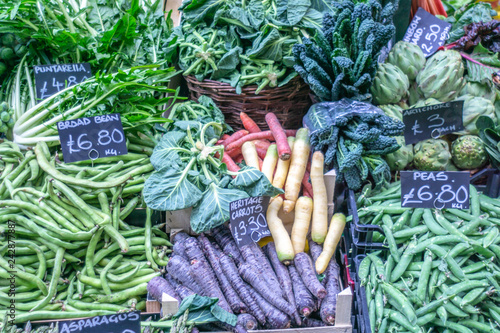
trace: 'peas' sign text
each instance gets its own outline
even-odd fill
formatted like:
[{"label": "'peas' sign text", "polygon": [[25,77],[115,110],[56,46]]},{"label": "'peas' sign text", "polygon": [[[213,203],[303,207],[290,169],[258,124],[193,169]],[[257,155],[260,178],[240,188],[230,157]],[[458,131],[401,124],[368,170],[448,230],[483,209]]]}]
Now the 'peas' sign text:
[{"label": "'peas' sign text", "polygon": [[119,113],[106,115],[57,122],[57,126],[65,163],[69,163],[79,161],[92,159],[93,160],[104,157],[115,156],[127,154],[127,150],[126,141]]},{"label": "'peas' sign text", "polygon": [[97,332],[106,333],[139,333],[141,332],[139,311],[109,315],[92,317],[92,318],[72,320],[59,322],[59,333],[93,333]]},{"label": "'peas' sign text", "polygon": [[266,214],[270,199],[270,197],[251,197],[248,198],[237,200],[230,203],[230,228],[238,247],[244,246],[253,242],[258,242],[262,237],[272,236],[267,225]]}]

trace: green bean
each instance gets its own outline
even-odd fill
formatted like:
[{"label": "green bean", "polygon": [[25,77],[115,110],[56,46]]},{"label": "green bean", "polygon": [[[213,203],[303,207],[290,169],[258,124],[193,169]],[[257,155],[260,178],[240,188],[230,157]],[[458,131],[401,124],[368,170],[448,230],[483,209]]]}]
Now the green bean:
[{"label": "green bean", "polygon": [[110,269],[120,260],[124,257],[121,255],[117,255],[119,256],[114,257],[104,268],[100,275],[100,280],[102,287],[102,288],[106,294],[107,295],[111,295],[111,290],[107,282],[107,274]]},{"label": "green bean", "polygon": [[113,165],[106,170],[90,178],[91,181],[100,181],[104,179],[108,176],[115,173],[120,170],[121,170],[124,165],[124,164],[123,160],[119,160],[115,165]]},{"label": "green bean", "polygon": [[[59,311],[39,311],[16,314],[14,321],[14,323],[25,323],[29,321],[42,320],[61,319],[85,318],[90,317],[99,316],[116,314],[116,311],[95,310],[93,311],[81,311],[77,312]],[[59,303],[59,308],[61,305]]]},{"label": "green bean", "polygon": [[134,269],[130,271],[119,276],[114,274],[108,273],[108,278],[110,282],[118,283],[122,283],[128,281],[129,281],[134,277],[136,276],[143,266],[144,265],[137,265]]},{"label": "green bean", "polygon": [[140,198],[139,197],[135,197],[129,201],[120,214],[120,219],[125,220],[125,219],[135,208],[138,204],[140,200]]},{"label": "green bean", "polygon": [[[102,303],[115,303],[130,299],[132,297],[140,295],[144,295],[147,291],[147,282],[145,282],[128,289],[123,290],[118,292],[115,292],[111,295],[105,295],[107,296],[99,295],[96,298],[97,302]],[[150,280],[153,277],[149,277]]]},{"label": "green bean", "polygon": [[17,200],[0,200],[0,207],[17,207],[22,209],[25,211],[30,211],[44,219],[52,226],[57,228],[58,226],[57,224],[48,214],[41,210],[36,206],[30,203]]},{"label": "green bean", "polygon": [[145,231],[145,240],[146,256],[149,262],[151,262],[151,266],[154,270],[158,270],[158,265],[154,260],[152,253],[152,245],[151,241],[152,237],[152,223],[151,221],[152,211],[150,208],[146,208],[146,212]]}]

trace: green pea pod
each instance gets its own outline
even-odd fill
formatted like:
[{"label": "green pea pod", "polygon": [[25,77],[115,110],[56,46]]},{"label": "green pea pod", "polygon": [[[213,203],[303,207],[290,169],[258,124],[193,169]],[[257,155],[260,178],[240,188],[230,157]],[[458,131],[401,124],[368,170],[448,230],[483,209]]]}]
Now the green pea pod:
[{"label": "green pea pod", "polygon": [[440,306],[436,311],[436,313],[440,320],[442,321],[443,325],[446,325],[448,318],[448,314],[444,306]]},{"label": "green pea pod", "polygon": [[414,252],[417,242],[416,238],[410,242],[410,243],[404,252],[401,258],[401,259],[392,272],[390,282],[396,282],[403,274],[412,260],[415,254],[415,252]]},{"label": "green pea pod", "polygon": [[447,235],[448,231],[441,227],[435,220],[431,209],[424,209],[423,218],[425,224],[426,224],[430,231],[436,235]]},{"label": "green pea pod", "polygon": [[402,326],[407,329],[411,332],[416,333],[421,333],[421,329],[420,328],[416,326],[416,318],[415,320],[415,324],[411,324],[405,316],[400,313],[400,312],[395,310],[391,310],[386,308],[385,310],[384,308],[384,315],[390,319],[392,321]]},{"label": "green pea pod", "polygon": [[391,252],[391,256],[396,260],[394,261],[399,262],[401,258],[398,249],[396,242],[394,238],[391,230],[387,225],[383,225],[382,227],[385,234],[387,243],[388,243],[390,252]]},{"label": "green pea pod", "polygon": [[473,333],[473,331],[466,327],[461,324],[456,323],[451,321],[447,322],[446,327],[440,320],[436,319],[432,321],[433,324],[437,326],[450,328],[456,332],[465,333]]},{"label": "green pea pod", "polygon": [[436,314],[435,312],[431,312],[417,318],[417,325],[421,327],[424,326],[436,318]]},{"label": "green pea pod", "polygon": [[405,295],[391,285],[387,283],[382,283],[381,286],[383,291],[387,298],[389,303],[395,308],[400,310],[405,316],[412,325],[416,325],[417,317],[415,311],[412,305]]},{"label": "green pea pod", "polygon": [[411,217],[413,212],[410,210],[408,210],[404,212],[403,213],[394,224],[393,228],[392,229],[393,232],[397,232],[403,229],[403,227],[407,225],[410,220]]},{"label": "green pea pod", "polygon": [[426,294],[428,290],[428,285],[433,259],[432,253],[429,251],[427,251],[424,258],[424,263],[422,266],[421,274],[419,279],[418,281],[416,295],[418,299],[419,299],[421,303],[420,304],[424,303],[426,299]]},{"label": "green pea pod", "polygon": [[500,331],[491,327],[493,326],[487,324],[480,321],[476,321],[468,319],[467,319],[465,320],[460,321],[460,324],[471,329],[478,330],[476,331],[483,332],[492,332],[497,333]]},{"label": "green pea pod", "polygon": [[476,288],[472,290],[469,291],[462,299],[462,301],[460,305],[462,307],[468,304],[470,304],[482,294],[486,289],[487,288],[479,287],[481,288]]},{"label": "green pea pod", "polygon": [[385,265],[385,275],[386,281],[390,281],[391,279],[391,274],[394,268],[395,261],[391,254],[388,258]]},{"label": "green pea pod", "polygon": [[496,227],[492,227],[490,230],[483,239],[483,246],[484,248],[488,248],[495,240],[498,237],[499,233],[499,229]]},{"label": "green pea pod", "polygon": [[387,333],[388,327],[388,318],[384,317],[381,323],[381,324],[378,329],[378,333]]},{"label": "green pea pod", "polygon": [[410,220],[409,224],[410,228],[412,228],[418,226],[422,221],[422,216],[424,212],[424,209],[422,208],[417,208],[413,210]]},{"label": "green pea pod", "polygon": [[383,313],[384,305],[382,289],[381,290],[380,286],[376,288],[375,297],[375,301],[376,319],[377,317],[376,323],[376,327],[380,327],[383,317]]},{"label": "green pea pod", "polygon": [[401,230],[398,231],[393,233],[394,238],[402,238],[411,237],[415,235],[419,235],[424,233],[428,231],[429,230],[427,226],[425,225],[420,225],[422,226],[417,226]]},{"label": "green pea pod", "polygon": [[474,250],[475,251],[479,254],[483,256],[488,259],[491,258],[493,258],[495,256],[495,252],[491,251],[493,250],[492,246],[494,245],[490,245],[491,250],[484,247],[478,244],[476,244],[472,243],[471,245]]}]

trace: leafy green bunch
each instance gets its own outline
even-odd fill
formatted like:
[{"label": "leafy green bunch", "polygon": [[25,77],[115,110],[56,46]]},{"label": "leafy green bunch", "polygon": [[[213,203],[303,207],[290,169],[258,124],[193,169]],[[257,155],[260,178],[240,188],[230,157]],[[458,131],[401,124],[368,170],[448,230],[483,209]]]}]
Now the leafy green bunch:
[{"label": "leafy green bunch", "polygon": [[312,38],[304,38],[303,44],[297,44],[292,48],[296,63],[294,67],[318,98],[322,101],[336,101],[344,97],[362,101],[371,101],[369,90],[377,69],[377,59],[382,49],[391,40],[395,33],[395,28],[392,23],[392,19],[397,7],[390,2],[384,6],[377,0],[344,0],[334,3],[334,12],[324,14],[322,30],[317,32]]},{"label": "leafy green bunch", "polygon": [[321,27],[322,12],[332,9],[328,1],[320,0],[207,0],[196,1],[186,0],[181,7],[183,20],[181,26],[176,28],[169,42],[178,41],[178,62],[185,75],[193,75],[199,80],[209,79],[229,83],[240,92],[243,86],[253,84],[258,85],[257,93],[266,87],[283,86],[296,76],[293,66],[294,62],[292,51],[293,45],[301,42],[303,36],[310,34]]},{"label": "leafy green bunch", "polygon": [[315,151],[322,151],[325,156],[325,165],[336,170],[339,182],[345,180],[349,188],[355,190],[360,189],[364,182],[371,178],[377,188],[382,186],[389,181],[391,176],[389,166],[382,156],[392,153],[400,148],[395,136],[401,135],[404,129],[404,125],[401,121],[372,110],[360,110],[366,103],[354,102],[344,99],[331,106],[335,103],[318,103],[313,105],[305,117],[304,122],[310,130],[311,145]]},{"label": "leafy green bunch", "polygon": [[236,173],[228,171],[226,166],[222,161],[225,147],[216,144],[225,129],[219,120],[223,115],[218,108],[208,109],[206,105],[210,101],[203,101],[207,110],[203,112],[199,112],[202,108],[194,107],[192,102],[177,110],[172,118],[174,122],[167,125],[168,130],[163,135],[154,150],[150,160],[156,171],[146,181],[143,192],[145,203],[152,209],[162,211],[174,211],[192,207],[191,220],[191,228],[197,233],[203,232],[221,225],[229,220],[229,206],[230,202],[240,199],[257,196],[274,196],[284,192],[280,189],[273,187],[263,173],[253,167],[245,167]]}]

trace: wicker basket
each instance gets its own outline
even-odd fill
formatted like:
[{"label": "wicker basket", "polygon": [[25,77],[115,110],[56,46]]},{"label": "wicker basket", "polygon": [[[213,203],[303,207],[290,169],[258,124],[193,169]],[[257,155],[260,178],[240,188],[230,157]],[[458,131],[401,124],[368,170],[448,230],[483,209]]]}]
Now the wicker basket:
[{"label": "wicker basket", "polygon": [[302,127],[302,118],[308,110],[311,105],[311,101],[309,96],[310,90],[308,86],[298,77],[294,78],[286,85],[282,87],[270,88],[263,89],[258,95],[254,94],[257,87],[255,85],[243,87],[241,94],[237,94],[234,88],[228,84],[217,81],[210,80],[198,81],[194,76],[186,76],[187,84],[190,91],[190,99],[196,100],[203,95],[211,97],[224,114],[228,124],[236,130],[243,129],[239,115],[242,111],[248,114],[263,130],[268,128],[265,119],[265,114],[272,111],[280,121],[284,128],[289,129],[296,129]]}]

